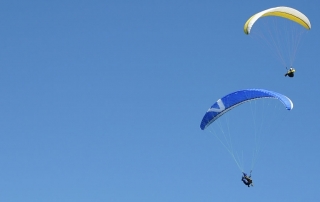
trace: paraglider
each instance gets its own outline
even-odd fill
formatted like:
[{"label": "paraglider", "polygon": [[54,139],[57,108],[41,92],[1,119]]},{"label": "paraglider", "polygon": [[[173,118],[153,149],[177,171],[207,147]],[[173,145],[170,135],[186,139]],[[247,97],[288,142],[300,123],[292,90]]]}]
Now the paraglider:
[{"label": "paraglider", "polygon": [[242,176],[241,180],[245,185],[249,187],[252,186],[253,186],[253,182],[251,178],[251,171],[249,176],[245,173],[243,172],[243,176]]},{"label": "paraglider", "polygon": [[[310,21],[306,15],[299,11],[293,8],[282,6],[264,10],[253,15],[245,22],[244,27],[244,33],[251,36],[252,34],[258,37],[260,41],[264,41],[268,47],[272,50],[281,62],[284,67],[292,67],[299,46],[303,35],[305,32],[311,29],[311,25]],[[284,76],[294,77],[294,71],[288,71]],[[266,17],[265,19],[262,17]]]},{"label": "paraglider", "polygon": [[287,72],[285,75],[286,78],[286,76],[293,77],[294,77],[295,69],[291,67]]},{"label": "paraglider", "polygon": [[[260,140],[259,133],[269,133],[268,130],[264,130],[262,126],[268,121],[265,115],[266,113],[261,114],[262,118],[262,122],[260,124],[257,111],[260,107],[256,103],[260,102],[260,103],[264,104],[262,111],[267,112],[271,111],[272,108],[278,111],[278,107],[274,107],[278,104],[281,108],[283,106],[289,111],[293,109],[293,103],[287,96],[273,91],[262,89],[244,89],[229,94],[217,100],[207,111],[204,115],[200,124],[200,128],[203,130],[208,130],[214,134],[231,156],[240,170],[243,174],[241,180],[248,187],[253,186],[251,175],[247,175],[244,171],[245,158],[251,158],[251,171],[252,171],[258,156],[259,149],[261,149],[261,145],[259,143],[265,144],[266,143]],[[247,127],[242,123],[246,120],[245,116],[250,114],[253,116],[249,119],[253,121],[253,125],[250,124],[247,131],[252,132],[252,138],[246,136],[240,131],[236,129],[234,136],[231,132],[234,125],[238,125],[241,129]],[[233,114],[237,114],[235,121],[236,123],[232,122],[232,118],[226,118],[226,127],[224,127],[224,121],[220,122],[221,117],[227,117]],[[273,119],[279,123],[280,121],[276,119],[277,115],[275,113],[271,112]],[[250,108],[243,111],[239,110],[240,106],[247,106]],[[251,106],[255,110],[250,110]],[[216,134],[221,132],[221,136]],[[239,143],[239,148],[235,143]],[[244,148],[243,145],[247,145]],[[250,142],[251,138],[252,142]]]}]

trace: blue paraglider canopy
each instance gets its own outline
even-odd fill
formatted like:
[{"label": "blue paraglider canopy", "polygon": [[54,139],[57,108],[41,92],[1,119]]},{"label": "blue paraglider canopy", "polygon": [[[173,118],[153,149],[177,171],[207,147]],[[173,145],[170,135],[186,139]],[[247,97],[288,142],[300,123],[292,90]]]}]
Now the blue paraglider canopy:
[{"label": "blue paraglider canopy", "polygon": [[227,95],[220,99],[211,106],[206,113],[203,118],[199,127],[203,130],[225,113],[234,108],[245,102],[252,100],[258,99],[269,98],[277,99],[283,103],[287,110],[291,110],[293,108],[293,104],[291,100],[287,97],[286,96],[279,93],[267,90],[261,89],[247,89],[243,90],[237,91]]}]

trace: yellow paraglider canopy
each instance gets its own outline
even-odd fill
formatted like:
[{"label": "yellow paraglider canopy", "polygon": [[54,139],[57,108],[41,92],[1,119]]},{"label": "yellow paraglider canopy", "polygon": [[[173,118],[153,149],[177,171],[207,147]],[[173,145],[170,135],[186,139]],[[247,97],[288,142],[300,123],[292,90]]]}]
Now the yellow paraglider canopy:
[{"label": "yellow paraglider canopy", "polygon": [[289,7],[274,7],[276,8],[271,8],[260,12],[256,14],[255,14],[248,19],[244,26],[244,32],[247,34],[249,34],[251,29],[253,25],[259,18],[267,16],[276,16],[285,18],[293,21],[301,25],[307,29],[311,29],[311,24],[309,20],[304,14],[297,10]]}]

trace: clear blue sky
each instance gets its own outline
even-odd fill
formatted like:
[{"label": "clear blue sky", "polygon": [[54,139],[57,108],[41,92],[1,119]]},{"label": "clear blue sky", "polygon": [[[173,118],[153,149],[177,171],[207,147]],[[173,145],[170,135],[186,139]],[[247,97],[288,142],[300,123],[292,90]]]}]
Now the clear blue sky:
[{"label": "clear blue sky", "polygon": [[[0,201],[11,202],[31,202],[108,201],[112,202],[241,201],[320,201],[319,175],[320,165],[319,110],[317,106],[320,101],[318,70],[320,41],[320,2],[316,0],[277,0],[171,1],[130,1],[74,0],[40,1],[2,0],[0,4],[0,194]],[[255,188],[246,188],[240,180],[241,174],[227,152],[212,135],[199,127],[202,117],[210,105],[225,94],[244,88],[264,88],[285,94],[293,100],[294,108],[286,117],[279,130],[270,133],[275,138],[269,144],[254,172]],[[257,12],[274,6],[289,6],[297,9],[308,15],[313,28],[305,35],[294,64],[297,71],[294,79],[284,78],[284,69],[275,58],[243,33],[243,26],[248,17]]]}]

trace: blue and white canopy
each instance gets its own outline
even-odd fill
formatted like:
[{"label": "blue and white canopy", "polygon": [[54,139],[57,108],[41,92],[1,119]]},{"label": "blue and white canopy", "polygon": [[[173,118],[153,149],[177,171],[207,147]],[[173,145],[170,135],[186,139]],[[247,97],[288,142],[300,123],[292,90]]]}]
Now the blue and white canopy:
[{"label": "blue and white canopy", "polygon": [[221,116],[230,110],[242,104],[251,100],[266,98],[270,98],[277,99],[283,103],[287,110],[291,110],[293,107],[293,102],[287,97],[286,96],[279,93],[267,90],[261,89],[247,89],[243,90],[237,91],[227,95],[220,99],[211,106],[206,113],[203,118],[199,127],[203,130],[216,120]]}]

